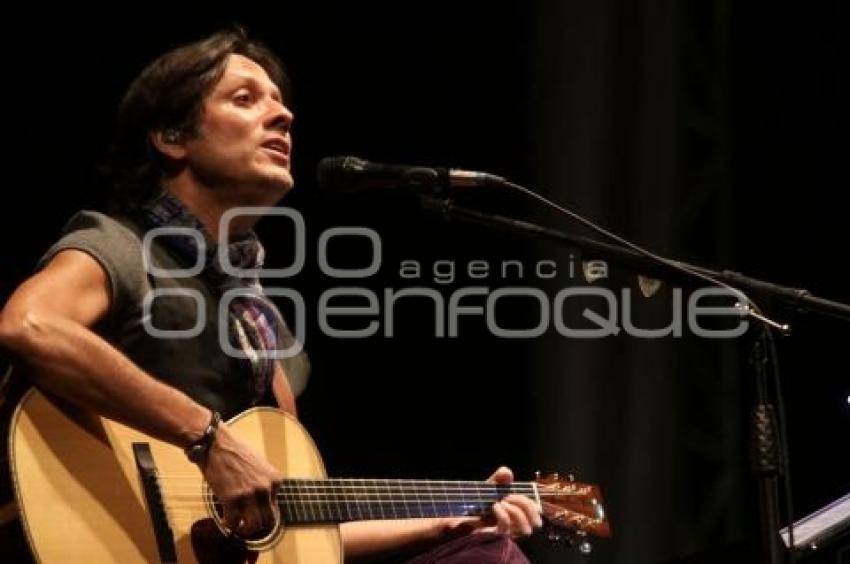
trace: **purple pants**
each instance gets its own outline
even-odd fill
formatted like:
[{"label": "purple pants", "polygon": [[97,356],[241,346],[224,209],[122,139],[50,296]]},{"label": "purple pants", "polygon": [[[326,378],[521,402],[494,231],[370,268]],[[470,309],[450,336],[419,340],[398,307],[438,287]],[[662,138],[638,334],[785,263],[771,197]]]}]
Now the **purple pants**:
[{"label": "purple pants", "polygon": [[[530,564],[528,560],[510,536],[484,533],[478,534],[469,534],[439,545],[427,552],[405,562],[405,564]],[[6,561],[23,564],[34,562],[26,545],[24,534],[16,520],[13,526],[0,527],[0,551]],[[219,554],[222,562],[244,562],[244,552],[241,558],[229,559],[223,554]]]},{"label": "purple pants", "polygon": [[509,536],[496,534],[479,533],[477,534],[470,534],[440,545],[424,554],[408,560],[406,564],[529,564],[529,561],[519,547]]}]

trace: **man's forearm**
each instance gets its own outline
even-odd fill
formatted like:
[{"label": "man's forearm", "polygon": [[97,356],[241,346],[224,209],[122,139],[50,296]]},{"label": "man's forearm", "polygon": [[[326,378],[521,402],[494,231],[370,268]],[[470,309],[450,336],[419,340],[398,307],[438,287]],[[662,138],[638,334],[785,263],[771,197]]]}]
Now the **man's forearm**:
[{"label": "man's forearm", "polygon": [[346,562],[356,562],[361,559],[400,552],[421,551],[461,535],[471,532],[481,521],[476,518],[422,518],[424,519],[373,520],[342,523],[340,527]]},{"label": "man's forearm", "polygon": [[105,340],[78,323],[56,316],[34,314],[27,316],[3,335],[3,347],[13,355],[16,364],[22,367],[37,386],[100,414],[120,421],[162,440],[181,446],[191,443],[207,425],[210,416],[209,411],[178,390],[160,382],[143,371]]}]

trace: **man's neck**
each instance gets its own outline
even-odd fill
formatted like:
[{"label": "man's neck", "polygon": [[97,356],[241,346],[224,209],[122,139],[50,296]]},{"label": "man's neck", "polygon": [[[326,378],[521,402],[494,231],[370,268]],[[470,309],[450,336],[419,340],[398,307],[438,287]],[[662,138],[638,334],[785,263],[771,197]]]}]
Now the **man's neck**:
[{"label": "man's neck", "polygon": [[[216,193],[227,193],[226,187],[214,190],[202,188],[192,183],[180,182],[177,178],[165,185],[166,190],[181,201],[186,207],[201,223],[214,240],[218,241],[220,220],[224,213],[239,204],[232,202],[225,202],[222,198],[216,197]],[[249,232],[260,218],[254,215],[240,215],[231,219],[228,225],[228,237],[232,239],[243,235]]]}]

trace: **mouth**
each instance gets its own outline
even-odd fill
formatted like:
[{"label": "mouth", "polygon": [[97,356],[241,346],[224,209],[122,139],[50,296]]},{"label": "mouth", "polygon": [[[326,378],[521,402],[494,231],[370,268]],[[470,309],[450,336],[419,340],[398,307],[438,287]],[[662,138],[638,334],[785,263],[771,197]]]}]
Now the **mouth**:
[{"label": "mouth", "polygon": [[277,160],[287,164],[289,163],[289,145],[282,139],[275,138],[263,142],[261,146],[264,149]]}]

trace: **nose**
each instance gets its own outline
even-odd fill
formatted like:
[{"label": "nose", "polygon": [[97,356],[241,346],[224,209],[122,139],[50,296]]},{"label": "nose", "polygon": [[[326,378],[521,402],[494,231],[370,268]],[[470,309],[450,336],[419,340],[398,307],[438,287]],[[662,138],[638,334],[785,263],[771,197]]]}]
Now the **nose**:
[{"label": "nose", "polygon": [[277,130],[283,133],[289,133],[294,116],[292,112],[284,103],[274,100],[270,103],[270,114],[267,119],[266,126],[269,129]]}]

